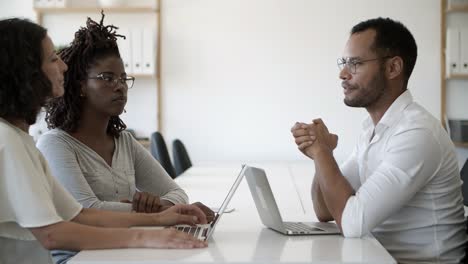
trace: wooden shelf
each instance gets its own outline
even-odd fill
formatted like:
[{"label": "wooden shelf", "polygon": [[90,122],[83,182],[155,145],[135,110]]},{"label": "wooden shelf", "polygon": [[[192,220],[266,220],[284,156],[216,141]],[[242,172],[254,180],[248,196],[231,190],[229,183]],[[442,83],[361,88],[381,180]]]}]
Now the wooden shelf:
[{"label": "wooden shelf", "polygon": [[52,8],[33,8],[38,13],[99,13],[102,9],[106,13],[154,13],[160,11],[156,8],[150,7],[74,7],[56,8],[50,7]]},{"label": "wooden shelf", "polygon": [[458,5],[460,6],[455,6],[447,8],[446,13],[450,13],[463,12],[468,12],[468,5]]},{"label": "wooden shelf", "polygon": [[157,79],[158,77],[156,75],[152,74],[131,74],[131,73],[127,75],[132,76],[136,78],[137,79]]},{"label": "wooden shelf", "polygon": [[454,145],[457,147],[468,148],[468,142],[454,142]]},{"label": "wooden shelf", "polygon": [[468,80],[468,74],[452,74],[445,79],[449,80],[451,79],[464,80]]}]

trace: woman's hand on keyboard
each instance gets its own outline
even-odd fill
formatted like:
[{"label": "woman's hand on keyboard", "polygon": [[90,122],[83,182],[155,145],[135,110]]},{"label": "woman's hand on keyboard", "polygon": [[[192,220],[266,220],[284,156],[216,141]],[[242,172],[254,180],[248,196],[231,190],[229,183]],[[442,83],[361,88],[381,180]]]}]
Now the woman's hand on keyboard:
[{"label": "woman's hand on keyboard", "polygon": [[194,205],[177,204],[159,213],[153,214],[156,218],[156,225],[167,226],[181,224],[193,225],[200,224],[207,224],[207,219],[205,213],[198,207]]},{"label": "woman's hand on keyboard", "polygon": [[211,223],[214,219],[215,213],[208,207],[202,203],[200,202],[191,203],[198,207],[202,210],[206,217],[208,223]]},{"label": "woman's hand on keyboard", "polygon": [[145,241],[145,247],[156,248],[180,249],[193,248],[202,248],[207,246],[207,242],[199,240],[193,236],[183,232],[170,228],[166,229],[158,230],[144,230],[143,236]]}]

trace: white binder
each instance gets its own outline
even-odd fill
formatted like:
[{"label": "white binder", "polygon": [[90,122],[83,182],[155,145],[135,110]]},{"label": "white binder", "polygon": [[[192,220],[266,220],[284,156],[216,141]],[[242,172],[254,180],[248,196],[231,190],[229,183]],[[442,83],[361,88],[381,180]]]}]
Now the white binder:
[{"label": "white binder", "polygon": [[145,28],[143,31],[143,44],[142,42],[143,50],[142,48],[143,54],[143,63],[142,68],[143,66],[142,72],[143,74],[154,75],[155,75],[156,53],[156,37],[155,30],[151,28]]},{"label": "white binder", "polygon": [[44,7],[49,8],[54,8],[56,4],[56,0],[43,0],[44,4],[43,8]]},{"label": "white binder", "polygon": [[457,28],[448,28],[447,30],[446,49],[446,61],[447,77],[448,77],[452,74],[459,74],[461,69],[460,64],[460,30]]},{"label": "white binder", "polygon": [[34,0],[33,4],[35,8],[41,8],[45,7],[46,1],[48,0]]},{"label": "white binder", "polygon": [[131,39],[130,32],[128,29],[119,29],[119,30],[118,34],[123,35],[127,38],[126,39],[120,38],[118,36],[117,41],[118,45],[120,54],[121,57],[124,65],[125,71],[128,75],[132,75],[133,73],[132,60],[131,43]]},{"label": "white binder", "polygon": [[460,49],[461,53],[460,67],[460,73],[464,74],[468,74],[468,28],[465,28],[460,30]]},{"label": "white binder", "polygon": [[67,6],[67,0],[55,0],[55,7],[58,8],[63,8]]},{"label": "white binder", "polygon": [[142,48],[143,50],[142,41],[142,30],[138,28],[135,28],[131,30],[131,46],[132,62],[132,66],[133,74],[141,74],[143,73],[142,60]]}]

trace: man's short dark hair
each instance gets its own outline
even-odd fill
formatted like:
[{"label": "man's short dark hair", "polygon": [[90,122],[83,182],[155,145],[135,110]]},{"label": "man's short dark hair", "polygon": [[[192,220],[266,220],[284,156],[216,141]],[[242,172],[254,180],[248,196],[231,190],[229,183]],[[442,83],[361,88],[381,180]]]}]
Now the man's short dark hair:
[{"label": "man's short dark hair", "polygon": [[389,56],[400,56],[403,61],[403,68],[405,81],[407,84],[415,65],[417,57],[417,46],[414,38],[410,31],[400,22],[387,18],[380,18],[371,19],[361,22],[353,27],[351,31],[351,34],[362,32],[369,29],[375,30],[376,34],[372,47],[380,57]]},{"label": "man's short dark hair", "polygon": [[13,18],[11,19],[0,20],[0,117],[8,119],[18,119],[26,121],[29,124],[34,124],[38,113],[48,98],[52,93],[52,85],[51,83],[41,68],[44,55],[42,49],[42,41],[46,36],[47,32],[46,29],[28,20],[24,19]]}]

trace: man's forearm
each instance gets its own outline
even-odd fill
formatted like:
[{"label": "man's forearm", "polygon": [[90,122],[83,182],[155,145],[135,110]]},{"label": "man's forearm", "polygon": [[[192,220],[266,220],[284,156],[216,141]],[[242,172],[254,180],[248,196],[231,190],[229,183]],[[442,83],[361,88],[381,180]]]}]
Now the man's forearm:
[{"label": "man's forearm", "polygon": [[326,222],[334,220],[333,217],[326,206],[322,193],[320,189],[320,186],[317,180],[317,174],[316,172],[311,188],[311,193],[314,210],[319,221],[324,222]]},{"label": "man's forearm", "polygon": [[317,179],[326,206],[340,228],[341,228],[341,218],[348,198],[354,194],[354,191],[348,181],[342,175],[331,151],[323,150],[316,154],[314,158]]}]

